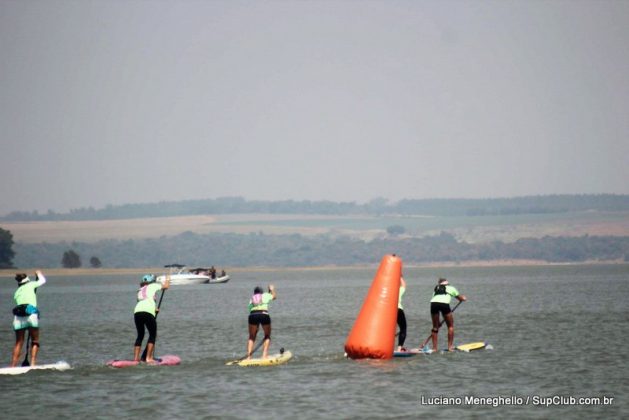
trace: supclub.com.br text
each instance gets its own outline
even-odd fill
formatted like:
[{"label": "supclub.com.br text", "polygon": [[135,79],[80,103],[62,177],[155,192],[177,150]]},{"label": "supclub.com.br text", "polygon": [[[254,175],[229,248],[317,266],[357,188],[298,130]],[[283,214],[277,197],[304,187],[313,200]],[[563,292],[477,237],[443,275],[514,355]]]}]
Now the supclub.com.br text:
[{"label": "supclub.com.br text", "polygon": [[464,396],[422,396],[420,398],[420,405],[439,405],[443,406],[456,405],[480,405],[496,407],[514,405],[528,405],[548,407],[553,406],[599,406],[612,405],[615,397],[605,396],[596,396],[592,397],[582,396],[578,397],[574,396],[557,395],[553,396],[542,396],[538,395],[528,396],[519,396],[515,395],[503,396],[474,396],[470,395]]}]

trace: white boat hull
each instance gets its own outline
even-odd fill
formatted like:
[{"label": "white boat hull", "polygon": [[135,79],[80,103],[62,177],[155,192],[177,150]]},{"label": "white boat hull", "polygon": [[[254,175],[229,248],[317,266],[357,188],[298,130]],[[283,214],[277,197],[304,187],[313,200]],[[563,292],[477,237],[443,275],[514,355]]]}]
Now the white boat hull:
[{"label": "white boat hull", "polygon": [[[183,273],[181,274],[174,274],[170,275],[170,285],[183,285],[202,284],[210,282],[210,277],[205,275],[200,275],[189,273]],[[162,275],[157,277],[157,281],[163,284],[166,279],[166,275]]]}]

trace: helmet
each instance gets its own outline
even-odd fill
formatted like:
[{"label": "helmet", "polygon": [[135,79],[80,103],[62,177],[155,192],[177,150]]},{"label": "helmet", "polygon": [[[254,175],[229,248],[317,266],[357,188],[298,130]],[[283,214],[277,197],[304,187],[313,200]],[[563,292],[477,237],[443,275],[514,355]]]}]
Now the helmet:
[{"label": "helmet", "polygon": [[151,283],[156,281],[156,279],[155,275],[151,274],[148,274],[143,276],[142,281],[144,283]]},{"label": "helmet", "polygon": [[17,275],[16,273],[15,279],[18,283],[20,285],[24,284],[30,281],[29,277],[24,273],[18,273]]}]

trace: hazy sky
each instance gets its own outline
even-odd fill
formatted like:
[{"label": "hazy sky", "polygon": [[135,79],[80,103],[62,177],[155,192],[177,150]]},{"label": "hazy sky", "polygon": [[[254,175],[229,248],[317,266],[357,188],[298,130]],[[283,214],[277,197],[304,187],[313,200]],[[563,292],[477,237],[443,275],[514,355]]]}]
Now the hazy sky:
[{"label": "hazy sky", "polygon": [[64,211],[87,206],[235,196],[264,200],[299,199],[365,202],[373,198],[495,197],[563,193],[629,193],[629,1],[83,1],[0,1],[0,216],[14,210]]}]

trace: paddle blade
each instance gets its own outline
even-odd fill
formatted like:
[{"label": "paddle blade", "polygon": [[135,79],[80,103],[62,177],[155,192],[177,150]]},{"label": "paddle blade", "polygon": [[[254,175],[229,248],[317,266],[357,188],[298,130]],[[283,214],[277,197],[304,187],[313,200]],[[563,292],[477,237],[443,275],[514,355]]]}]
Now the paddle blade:
[{"label": "paddle blade", "polygon": [[29,356],[28,347],[28,342],[27,344],[27,348],[24,360],[23,361],[21,366],[25,367],[26,366],[30,366],[30,364],[28,360]]},{"label": "paddle blade", "polygon": [[29,349],[31,345],[32,339],[31,334],[29,329],[27,342],[26,344],[26,348],[25,357],[22,363],[22,365],[23,367],[28,366],[30,366],[30,364],[28,360],[29,353]]}]

